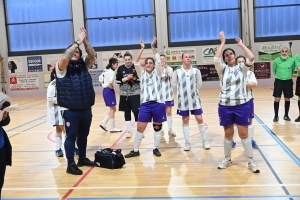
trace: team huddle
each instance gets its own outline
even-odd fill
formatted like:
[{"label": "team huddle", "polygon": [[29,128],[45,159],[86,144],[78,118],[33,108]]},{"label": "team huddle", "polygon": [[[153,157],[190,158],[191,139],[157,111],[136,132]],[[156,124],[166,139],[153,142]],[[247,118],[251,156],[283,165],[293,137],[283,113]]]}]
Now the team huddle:
[{"label": "team huddle", "polygon": [[[134,137],[134,149],[124,156],[128,158],[140,156],[139,150],[141,142],[144,137],[144,132],[149,122],[151,122],[154,130],[154,137],[153,154],[158,157],[162,155],[159,149],[160,140],[164,134],[161,124],[167,120],[168,128],[168,136],[177,137],[173,129],[172,108],[174,104],[174,96],[173,87],[176,87],[177,109],[177,114],[182,117],[182,130],[185,141],[184,150],[188,152],[191,148],[189,127],[190,115],[194,115],[201,135],[203,148],[207,150],[211,148],[207,138],[206,127],[202,116],[203,112],[201,104],[199,89],[202,84],[201,70],[191,65],[191,55],[187,53],[182,53],[182,65],[173,71],[171,67],[167,65],[166,55],[159,55],[155,47],[156,36],[150,45],[155,58],[149,57],[145,59],[143,68],[139,61],[145,47],[144,41],[140,39],[141,48],[133,61],[132,55],[128,53],[123,55],[124,64],[119,67],[118,58],[110,58],[106,68],[99,78],[103,88],[103,96],[105,104],[109,109],[100,126],[104,131],[119,132],[123,131],[115,126],[116,96],[114,89],[114,82],[118,83],[120,88],[119,111],[124,111],[124,117],[127,130],[127,138],[133,137],[131,111],[137,123],[137,130]],[[55,75],[48,89],[48,122],[56,127],[56,156],[63,156],[61,149],[61,133],[65,128],[66,136],[65,146],[68,162],[67,173],[81,176],[82,172],[78,167],[86,165],[91,166],[95,164],[86,157],[86,145],[91,123],[91,108],[94,104],[95,95],[88,70],[92,65],[95,58],[95,52],[86,39],[86,30],[81,27],[81,32],[76,42],[68,48],[54,69]],[[236,55],[234,50],[230,48],[224,49],[225,41],[224,31],[219,34],[221,44],[215,53],[214,62],[220,81],[219,105],[218,109],[220,125],[224,127],[224,158],[218,166],[220,170],[232,165],[231,156],[231,150],[235,148],[236,143],[235,138],[237,133],[241,139],[242,144],[248,158],[248,168],[254,173],[260,172],[253,158],[253,148],[259,148],[253,138],[254,129],[252,122],[254,115],[254,102],[251,88],[258,84],[254,74],[250,69],[254,62],[254,55],[243,43],[241,39],[236,39],[237,44],[244,52],[246,57]],[[88,54],[87,58],[83,59],[79,45],[83,43]],[[79,156],[79,162],[75,164],[74,153]],[[106,127],[110,120],[110,130]]]}]

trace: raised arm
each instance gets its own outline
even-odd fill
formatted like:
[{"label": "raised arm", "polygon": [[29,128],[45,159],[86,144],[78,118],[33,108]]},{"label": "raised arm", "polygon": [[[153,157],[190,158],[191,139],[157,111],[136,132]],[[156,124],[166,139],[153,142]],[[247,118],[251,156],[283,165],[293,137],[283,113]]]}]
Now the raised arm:
[{"label": "raised arm", "polygon": [[[85,49],[88,55],[87,56],[85,60],[85,65],[86,63],[87,68],[91,68],[93,66],[96,56],[96,54],[93,48],[87,40],[85,36],[83,43],[85,47]],[[86,37],[87,36],[87,32],[85,28],[83,27],[82,26],[81,31],[85,32]]]},{"label": "raised arm", "polygon": [[216,58],[221,58],[222,53],[225,43],[226,39],[225,41],[225,36],[223,31],[222,30],[219,34],[219,36],[221,43],[217,50],[216,54],[215,55]]},{"label": "raised arm", "polygon": [[145,45],[142,39],[143,38],[140,38],[140,42],[141,48],[136,56],[134,65],[135,67],[135,69],[137,73],[138,77],[141,77],[142,68],[139,62],[141,56],[145,47]]},{"label": "raised arm", "polygon": [[136,56],[135,61],[135,62],[139,62],[141,56],[145,47],[144,43],[141,37],[140,39],[141,49],[140,50]]},{"label": "raised arm", "polygon": [[77,48],[81,45],[83,41],[86,37],[86,33],[85,32],[81,30],[81,31],[78,36],[77,40],[67,49],[66,50],[62,56],[59,61],[59,65],[58,66],[60,70],[61,71],[65,70],[68,65],[69,61],[72,57]]},{"label": "raised arm", "polygon": [[151,42],[151,47],[152,51],[155,56],[155,68],[159,77],[162,77],[163,67],[162,69],[161,64],[160,55],[158,54],[156,49],[155,46],[157,39],[155,35],[153,38],[152,44]]},{"label": "raised arm", "polygon": [[224,32],[222,30],[219,34],[219,36],[221,43],[217,50],[216,54],[215,52],[214,60],[214,64],[220,78],[222,72],[223,66],[222,67],[221,57],[222,53],[225,43],[226,39],[225,38]]},{"label": "raised arm", "polygon": [[235,40],[238,44],[238,46],[242,48],[242,49],[245,53],[247,58],[248,58],[251,63],[250,64],[254,62],[254,55],[251,51],[250,49],[249,49],[245,46],[240,38],[236,38]]}]

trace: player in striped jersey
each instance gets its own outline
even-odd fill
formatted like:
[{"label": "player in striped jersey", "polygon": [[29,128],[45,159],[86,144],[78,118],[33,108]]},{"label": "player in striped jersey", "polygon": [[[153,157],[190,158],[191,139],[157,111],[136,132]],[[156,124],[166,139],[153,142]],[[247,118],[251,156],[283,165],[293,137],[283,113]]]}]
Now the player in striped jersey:
[{"label": "player in striped jersey", "polygon": [[[251,139],[248,135],[248,127],[250,123],[249,115],[250,111],[246,88],[246,75],[250,65],[252,65],[254,60],[254,54],[245,46],[240,38],[235,39],[237,43],[245,53],[247,57],[246,63],[242,63],[236,64],[236,59],[235,50],[228,48],[223,51],[225,40],[224,32],[222,30],[219,35],[221,43],[214,57],[214,63],[220,79],[220,84],[221,88],[219,106],[218,110],[219,114],[220,125],[224,127],[225,136],[224,143],[224,151],[225,157],[222,162],[218,166],[219,169],[224,169],[227,167],[232,165],[231,156],[232,137],[234,132],[233,125],[237,123],[238,129],[238,133],[241,138],[244,149],[248,158],[248,168],[254,173],[260,172],[255,163],[253,156],[253,150],[251,144]],[[222,56],[225,63],[221,62],[221,54]]]},{"label": "player in striped jersey", "polygon": [[[161,80],[163,70],[161,66],[161,62],[160,57],[155,48],[156,38],[155,36],[151,45],[152,50],[155,55],[155,60],[150,57],[145,59],[145,66],[143,69],[140,64],[136,62],[134,63],[137,73],[138,77],[140,77],[141,89],[141,103],[140,110],[138,118],[137,131],[134,140],[134,149],[128,154],[124,156],[128,158],[140,155],[139,149],[144,132],[149,122],[153,121],[154,135],[154,143],[153,154],[159,157],[161,154],[158,148],[160,143],[161,135],[162,122],[166,121],[166,116],[164,100],[162,93]],[[145,46],[143,41],[140,38],[141,50],[143,50]]]},{"label": "player in striped jersey", "polygon": [[[163,70],[161,81],[162,89],[163,96],[165,100],[166,110],[167,117],[168,131],[168,135],[171,137],[176,137],[176,135],[174,131],[172,129],[173,120],[172,117],[172,108],[174,105],[174,96],[172,84],[171,82],[173,73],[173,69],[169,66],[167,64],[166,56],[163,54],[161,54],[160,57]],[[164,135],[163,130],[162,131],[162,135]]]},{"label": "player in striped jersey", "polygon": [[[251,141],[252,147],[257,149],[258,147],[254,139],[253,140],[254,128],[252,121],[254,117],[254,100],[252,92],[252,88],[257,86],[257,81],[254,73],[250,70],[247,72],[246,81],[246,86],[248,97],[249,104],[250,108],[250,114],[249,119],[250,117],[250,123],[251,123],[248,127],[248,133],[251,139]],[[236,145],[236,139],[237,131],[237,127],[235,124],[234,128],[234,132],[232,144],[232,149],[234,149]],[[238,56],[236,59],[236,63],[244,63],[246,62],[246,58],[243,56]]]},{"label": "player in striped jersey", "polygon": [[191,62],[191,57],[189,53],[183,53],[182,58],[183,64],[175,70],[172,79],[172,85],[177,87],[177,93],[178,107],[177,114],[182,115],[183,128],[183,132],[185,140],[185,144],[184,148],[185,152],[190,150],[189,132],[189,112],[194,115],[197,122],[199,130],[201,134],[203,142],[203,149],[210,149],[210,146],[207,140],[206,135],[206,128],[202,116],[203,111],[201,105],[200,97],[198,89],[202,86],[202,78],[200,70],[197,68],[192,67]]}]

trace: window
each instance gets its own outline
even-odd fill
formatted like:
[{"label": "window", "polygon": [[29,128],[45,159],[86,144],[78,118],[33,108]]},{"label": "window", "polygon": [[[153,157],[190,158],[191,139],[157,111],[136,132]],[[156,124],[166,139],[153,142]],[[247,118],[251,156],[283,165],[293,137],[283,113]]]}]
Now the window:
[{"label": "window", "polygon": [[71,5],[70,0],[53,0],[49,1],[41,0],[6,0],[5,2],[7,27],[9,50],[9,56],[20,55],[29,55],[45,53],[55,53],[59,49],[64,49],[73,42],[73,34],[71,12]]},{"label": "window", "polygon": [[151,43],[156,32],[155,29],[155,19],[154,4],[153,0],[85,0],[85,21],[87,29],[89,41],[95,50],[110,50],[119,49],[117,50],[127,49],[140,48],[139,41],[141,36],[146,44]]},{"label": "window", "polygon": [[300,39],[299,35],[300,33],[300,25],[299,20],[300,22],[300,0],[255,0],[254,6],[255,22],[255,42],[273,41],[292,40]]},{"label": "window", "polygon": [[239,0],[232,0],[228,1],[220,0],[172,0],[168,0],[168,20],[169,42],[169,46],[177,46],[198,45],[203,44],[203,45],[219,43],[219,32],[223,30],[227,40],[232,42],[234,38],[240,37],[240,17],[241,19]]}]

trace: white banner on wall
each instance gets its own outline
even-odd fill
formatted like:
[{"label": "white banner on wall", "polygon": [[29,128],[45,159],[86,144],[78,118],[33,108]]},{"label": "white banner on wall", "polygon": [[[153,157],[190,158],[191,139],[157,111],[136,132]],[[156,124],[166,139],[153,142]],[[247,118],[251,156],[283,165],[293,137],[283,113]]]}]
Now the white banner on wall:
[{"label": "white banner on wall", "polygon": [[47,69],[48,71],[52,71],[55,67],[57,62],[60,60],[61,56],[62,55],[51,55],[47,56]]},{"label": "white banner on wall", "polygon": [[28,90],[38,90],[39,88],[39,78],[38,74],[17,74],[15,75],[10,75],[10,89],[11,91]]},{"label": "white banner on wall", "polygon": [[8,60],[8,69],[10,73],[23,73],[23,64],[22,57],[9,57]]},{"label": "white banner on wall", "polygon": [[214,63],[213,60],[218,47],[202,47],[201,58],[202,58],[202,62],[205,63],[213,64]]},{"label": "white banner on wall", "polygon": [[167,62],[169,66],[175,66],[182,65],[182,54],[185,53],[189,53],[192,59],[191,64],[197,64],[196,52],[196,48],[175,48],[173,49],[167,49],[166,48],[165,53],[167,60]]}]

